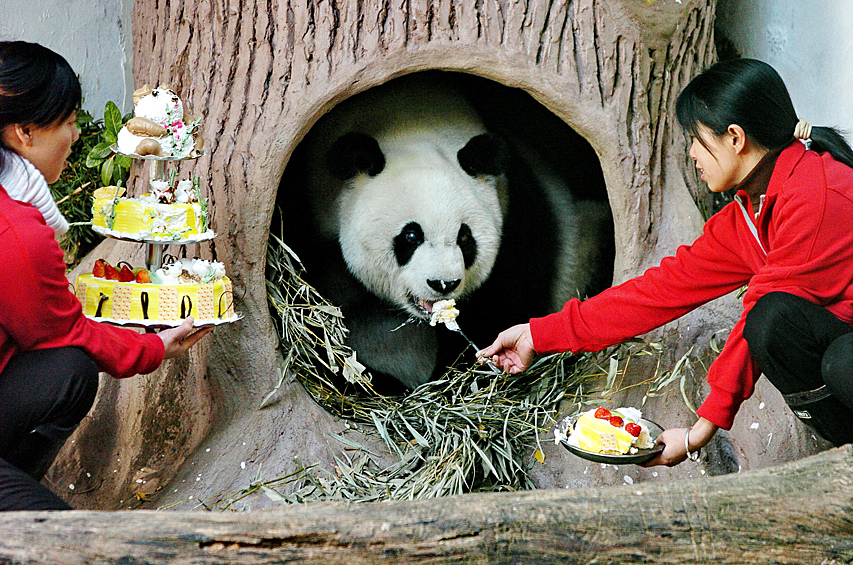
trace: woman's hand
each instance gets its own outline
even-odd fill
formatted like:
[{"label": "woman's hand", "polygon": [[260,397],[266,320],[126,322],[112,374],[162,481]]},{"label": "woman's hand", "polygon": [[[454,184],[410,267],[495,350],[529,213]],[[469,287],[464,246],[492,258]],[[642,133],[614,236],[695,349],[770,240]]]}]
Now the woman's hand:
[{"label": "woman's hand", "polygon": [[164,344],[165,352],[164,359],[176,357],[184,353],[191,347],[197,343],[200,339],[212,331],[214,327],[208,327],[193,331],[194,318],[188,316],[180,326],[164,330],[158,333]]},{"label": "woman's hand", "polygon": [[686,434],[689,439],[690,452],[695,453],[709,442],[717,430],[717,426],[701,417],[692,428],[674,428],[663,431],[656,439],[656,444],[664,444],[664,450],[655,458],[643,464],[642,467],[650,467],[659,465],[674,466],[687,459],[687,447],[685,441]]},{"label": "woman's hand", "polygon": [[535,355],[532,337],[529,324],[521,324],[512,327],[500,333],[495,341],[489,346],[477,353],[479,360],[484,363],[489,360],[495,365],[507,373],[514,374],[520,373],[529,367]]}]

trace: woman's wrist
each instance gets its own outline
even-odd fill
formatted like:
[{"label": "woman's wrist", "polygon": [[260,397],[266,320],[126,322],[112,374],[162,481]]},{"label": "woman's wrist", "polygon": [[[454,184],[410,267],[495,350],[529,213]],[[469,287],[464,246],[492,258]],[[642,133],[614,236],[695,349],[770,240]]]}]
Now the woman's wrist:
[{"label": "woman's wrist", "polygon": [[718,428],[717,426],[704,418],[700,418],[692,427],[687,429],[684,437],[685,449],[687,457],[693,461],[697,461],[699,457],[699,451],[712,439]]}]

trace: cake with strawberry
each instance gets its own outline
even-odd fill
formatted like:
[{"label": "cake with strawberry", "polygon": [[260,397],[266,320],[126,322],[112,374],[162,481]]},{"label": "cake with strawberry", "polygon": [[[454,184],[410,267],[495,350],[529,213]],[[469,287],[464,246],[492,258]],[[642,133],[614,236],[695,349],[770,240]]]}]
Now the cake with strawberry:
[{"label": "cake with strawberry", "polygon": [[625,407],[612,410],[602,407],[583,412],[577,419],[567,417],[555,430],[555,441],[565,441],[575,447],[589,452],[612,455],[636,454],[641,449],[650,449],[656,444],[643,420],[641,411],[632,407]]},{"label": "cake with strawberry", "polygon": [[216,236],[210,227],[207,198],[202,198],[198,177],[183,180],[154,180],[150,182],[150,191],[136,198],[126,197],[124,187],[108,186],[95,190],[92,211],[92,228],[99,234],[116,238],[152,242],[195,242],[207,240]]},{"label": "cake with strawberry", "polygon": [[238,318],[233,309],[233,295],[231,282],[225,274],[224,265],[219,262],[196,259],[182,259],[172,261],[153,271],[142,268],[133,268],[125,261],[113,266],[99,258],[95,263],[92,273],[82,274],[77,277],[75,288],[77,296],[83,307],[84,314],[98,321],[120,324],[152,325],[177,325],[185,318],[192,316],[197,326],[234,321]]},{"label": "cake with strawberry", "polygon": [[197,135],[197,129],[201,120],[191,117],[185,110],[183,101],[167,83],[155,88],[147,84],[133,92],[134,115],[117,133],[117,150],[126,155],[142,157],[149,156],[178,159],[192,158],[201,154],[202,144],[201,137]]}]

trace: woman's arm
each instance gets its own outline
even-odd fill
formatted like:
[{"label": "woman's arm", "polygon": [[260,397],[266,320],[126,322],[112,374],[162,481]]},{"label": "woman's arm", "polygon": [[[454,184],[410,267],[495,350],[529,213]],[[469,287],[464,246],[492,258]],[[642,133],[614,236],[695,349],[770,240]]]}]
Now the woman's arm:
[{"label": "woman's arm", "polygon": [[659,465],[674,466],[682,462],[688,458],[688,454],[697,454],[699,450],[710,442],[719,427],[702,417],[690,428],[674,428],[665,430],[656,439],[656,443],[665,445],[664,450],[655,458],[644,464],[645,468]]},{"label": "woman's arm", "polygon": [[46,226],[39,212],[33,208],[14,204],[6,196],[0,208],[0,285],[4,290],[0,295],[0,324],[15,348],[21,351],[70,346],[80,347],[90,355],[100,369],[118,378],[129,377],[139,373],[149,373],[156,369],[163,360],[165,342],[156,334],[140,334],[133,330],[101,324],[84,317],[79,301],[71,292],[66,278],[62,252],[54,238],[53,230]]},{"label": "woman's arm", "polygon": [[744,242],[738,235],[737,226],[739,210],[732,204],[707,222],[702,236],[691,245],[680,247],[674,256],[664,258],[659,266],[648,269],[643,275],[636,277],[584,301],[576,299],[569,300],[560,312],[530,320],[531,333],[536,351],[542,353],[596,351],[646,333],[676,319],[698,307],[746,284],[754,273],[755,267],[744,260]]}]

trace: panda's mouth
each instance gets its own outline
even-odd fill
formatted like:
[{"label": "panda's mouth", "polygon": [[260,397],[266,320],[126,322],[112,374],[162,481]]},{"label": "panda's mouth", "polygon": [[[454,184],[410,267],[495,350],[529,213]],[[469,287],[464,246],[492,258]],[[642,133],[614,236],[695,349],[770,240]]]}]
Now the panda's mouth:
[{"label": "panda's mouth", "polygon": [[429,317],[433,310],[434,301],[424,300],[426,299],[420,299],[415,302],[414,299],[413,300],[415,303],[417,308],[424,316]]},{"label": "panda's mouth", "polygon": [[409,311],[413,311],[416,317],[422,320],[429,320],[431,317],[434,310],[435,303],[443,299],[435,300],[429,300],[421,298],[419,299],[409,294],[409,303],[413,306]]}]

